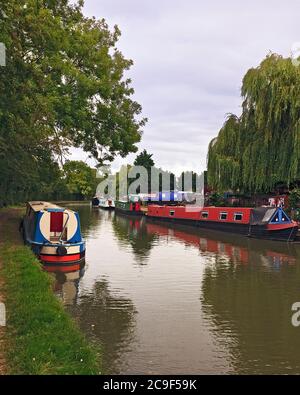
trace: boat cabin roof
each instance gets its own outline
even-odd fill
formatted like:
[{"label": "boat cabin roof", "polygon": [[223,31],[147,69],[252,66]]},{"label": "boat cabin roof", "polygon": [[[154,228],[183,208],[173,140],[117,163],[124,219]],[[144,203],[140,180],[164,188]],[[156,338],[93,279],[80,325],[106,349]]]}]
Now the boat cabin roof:
[{"label": "boat cabin roof", "polygon": [[56,210],[62,210],[71,211],[73,210],[67,209],[67,210],[64,208],[55,204],[49,202],[41,201],[31,201],[27,203],[33,211],[37,212],[41,211],[45,211],[53,209]]},{"label": "boat cabin roof", "polygon": [[272,207],[259,207],[257,208],[253,208],[252,211],[251,224],[254,225],[264,224],[269,222],[277,211],[280,209],[278,208]]}]

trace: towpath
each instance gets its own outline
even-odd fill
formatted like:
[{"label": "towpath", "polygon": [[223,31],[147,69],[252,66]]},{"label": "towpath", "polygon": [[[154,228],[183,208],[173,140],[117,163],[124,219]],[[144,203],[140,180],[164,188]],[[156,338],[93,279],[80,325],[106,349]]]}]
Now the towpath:
[{"label": "towpath", "polygon": [[[5,243],[13,243],[14,245],[23,244],[18,230],[20,219],[23,213],[23,209],[15,208],[8,209],[6,208],[0,210],[0,247]],[[0,375],[6,374],[5,349],[5,327],[0,325]],[[0,257],[0,303],[5,303],[4,284],[3,279],[1,275],[2,262]]]}]

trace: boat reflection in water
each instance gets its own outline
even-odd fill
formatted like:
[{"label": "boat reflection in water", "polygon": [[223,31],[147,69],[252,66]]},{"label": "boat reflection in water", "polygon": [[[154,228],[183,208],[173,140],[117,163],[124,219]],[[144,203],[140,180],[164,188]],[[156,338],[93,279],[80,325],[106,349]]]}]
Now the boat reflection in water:
[{"label": "boat reflection in water", "polygon": [[147,233],[159,235],[161,237],[172,238],[180,241],[187,245],[194,246],[203,253],[213,256],[226,257],[239,264],[249,264],[254,259],[264,266],[276,269],[282,264],[295,264],[297,256],[297,251],[300,259],[300,251],[295,244],[291,244],[274,242],[270,241],[246,238],[238,236],[234,236],[234,242],[232,241],[233,235],[227,235],[222,232],[209,231],[188,229],[175,225],[173,227],[169,224],[166,226],[153,223],[147,223]]},{"label": "boat reflection in water", "polygon": [[137,262],[140,265],[146,265],[152,248],[154,244],[158,239],[158,235],[148,230],[148,225],[146,222],[146,218],[137,218],[127,217],[120,215],[115,215],[112,221],[113,228],[116,235],[119,241],[121,246],[127,248],[128,244],[131,246]]},{"label": "boat reflection in water", "polygon": [[80,279],[83,277],[84,273],[85,262],[81,262],[83,263],[72,266],[43,265],[45,271],[52,273],[55,278],[54,287],[54,293],[61,299],[65,306],[76,304],[77,300]]}]

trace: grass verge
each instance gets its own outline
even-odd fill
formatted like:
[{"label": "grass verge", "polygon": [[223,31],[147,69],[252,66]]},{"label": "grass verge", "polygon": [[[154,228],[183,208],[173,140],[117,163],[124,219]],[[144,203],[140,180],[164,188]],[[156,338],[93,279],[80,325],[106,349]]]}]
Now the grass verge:
[{"label": "grass verge", "polygon": [[6,359],[8,372],[12,374],[36,374],[40,375],[51,374],[100,374],[100,352],[93,347],[83,336],[76,324],[64,309],[62,304],[53,293],[51,277],[42,270],[39,262],[28,247],[21,246],[1,245],[0,250],[0,258],[3,264],[1,272],[5,285],[5,294],[7,314],[6,343]]}]

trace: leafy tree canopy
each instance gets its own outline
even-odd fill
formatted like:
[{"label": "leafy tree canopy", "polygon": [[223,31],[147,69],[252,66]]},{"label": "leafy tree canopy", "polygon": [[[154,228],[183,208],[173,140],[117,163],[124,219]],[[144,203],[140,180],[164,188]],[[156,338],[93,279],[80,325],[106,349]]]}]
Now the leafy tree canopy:
[{"label": "leafy tree canopy", "polygon": [[54,162],[59,158],[61,163],[69,147],[80,147],[100,163],[111,160],[117,155],[124,157],[130,152],[137,152],[136,144],[140,141],[142,129],[146,121],[141,115],[141,106],[131,98],[134,92],[130,80],[123,75],[132,66],[132,61],[125,58],[116,46],[121,32],[117,26],[111,31],[104,19],[87,18],[82,14],[83,0],[76,3],[66,0],[8,0],[0,4],[0,41],[6,45],[7,51],[6,67],[0,67],[0,191],[4,191],[0,197],[0,202],[7,193],[27,195],[38,179],[38,168]]},{"label": "leafy tree canopy", "polygon": [[83,197],[84,198],[91,197],[95,193],[97,184],[96,169],[90,168],[87,164],[82,161],[67,161],[63,167],[64,176],[64,180],[68,189],[71,194],[75,194]]},{"label": "leafy tree canopy", "polygon": [[137,166],[142,166],[146,168],[148,170],[150,170],[155,164],[152,158],[154,154],[150,154],[144,149],[136,158],[134,162],[134,165]]}]

